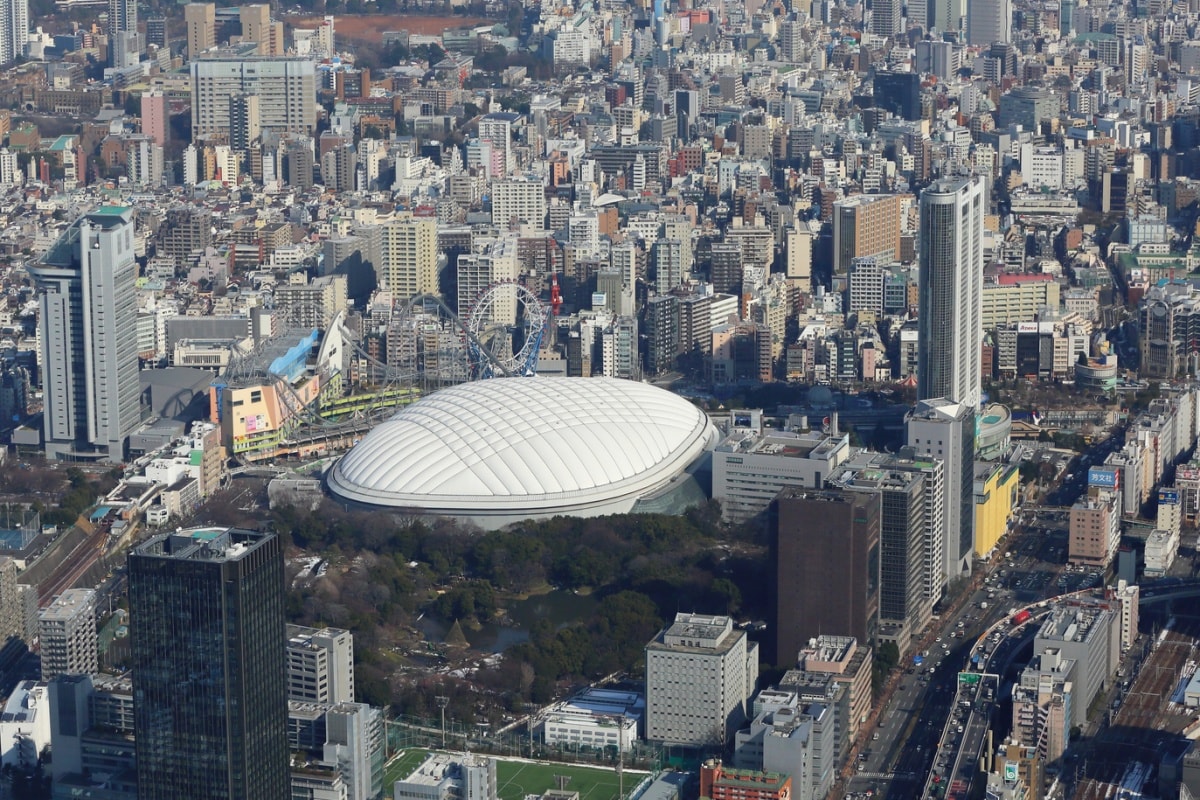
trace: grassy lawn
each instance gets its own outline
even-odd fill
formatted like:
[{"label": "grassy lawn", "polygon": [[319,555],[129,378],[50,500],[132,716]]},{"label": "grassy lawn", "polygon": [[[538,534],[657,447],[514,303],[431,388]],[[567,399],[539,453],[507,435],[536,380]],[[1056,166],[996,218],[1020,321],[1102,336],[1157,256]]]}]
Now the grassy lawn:
[{"label": "grassy lawn", "polygon": [[[534,763],[497,759],[498,793],[500,800],[522,800],[528,794],[539,795],[546,790],[556,788],[555,775],[571,776],[567,786],[567,790],[579,792],[580,800],[616,800],[619,793],[619,783],[615,770],[553,763]],[[385,766],[384,784],[385,796],[391,796],[394,782],[405,777],[423,761],[430,751],[412,748],[399,754]],[[644,775],[635,773],[626,775],[626,791],[632,789]]]}]

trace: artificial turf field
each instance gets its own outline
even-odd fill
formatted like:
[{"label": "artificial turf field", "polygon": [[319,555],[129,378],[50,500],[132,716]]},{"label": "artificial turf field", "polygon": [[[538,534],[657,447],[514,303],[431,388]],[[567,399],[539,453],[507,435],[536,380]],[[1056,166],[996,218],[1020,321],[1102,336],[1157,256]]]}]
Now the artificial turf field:
[{"label": "artificial turf field", "polygon": [[[579,792],[580,800],[617,800],[620,786],[615,770],[555,763],[532,762],[495,757],[499,800],[522,800],[527,794],[539,795],[546,790],[556,788],[555,776],[564,775],[572,778],[565,788],[569,791]],[[421,749],[411,749],[399,753],[385,767],[384,784],[385,796],[391,797],[393,783],[409,775],[432,751]],[[644,773],[626,770],[625,788],[627,793],[645,777]]]}]

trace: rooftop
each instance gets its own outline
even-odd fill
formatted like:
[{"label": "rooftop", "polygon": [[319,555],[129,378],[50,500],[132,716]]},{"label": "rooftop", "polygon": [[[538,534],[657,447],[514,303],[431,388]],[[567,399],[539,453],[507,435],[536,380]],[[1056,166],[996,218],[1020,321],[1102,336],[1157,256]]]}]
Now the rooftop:
[{"label": "rooftop", "polygon": [[230,528],[193,528],[155,536],[134,550],[134,554],[140,556],[218,562],[239,560],[274,536],[273,534]]}]

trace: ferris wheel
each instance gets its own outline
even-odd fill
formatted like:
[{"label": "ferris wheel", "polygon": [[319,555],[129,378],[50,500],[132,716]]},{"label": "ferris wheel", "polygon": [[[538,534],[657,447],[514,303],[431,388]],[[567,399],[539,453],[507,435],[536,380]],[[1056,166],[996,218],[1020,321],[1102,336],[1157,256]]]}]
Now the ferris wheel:
[{"label": "ferris wheel", "polygon": [[489,378],[497,375],[532,376],[536,374],[538,353],[549,318],[548,309],[532,291],[516,281],[500,281],[490,285],[477,296],[465,319],[471,374],[478,378]]}]

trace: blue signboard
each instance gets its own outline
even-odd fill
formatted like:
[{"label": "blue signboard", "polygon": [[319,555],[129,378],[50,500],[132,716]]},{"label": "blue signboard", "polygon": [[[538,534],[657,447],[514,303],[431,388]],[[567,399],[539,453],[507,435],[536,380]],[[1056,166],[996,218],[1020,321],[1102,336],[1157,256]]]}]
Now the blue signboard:
[{"label": "blue signboard", "polygon": [[1117,470],[1098,467],[1091,467],[1088,473],[1088,485],[1093,487],[1106,488],[1117,488],[1119,479]]},{"label": "blue signboard", "polygon": [[1158,503],[1161,505],[1179,505],[1180,501],[1178,490],[1170,489],[1160,489],[1158,493]]}]

